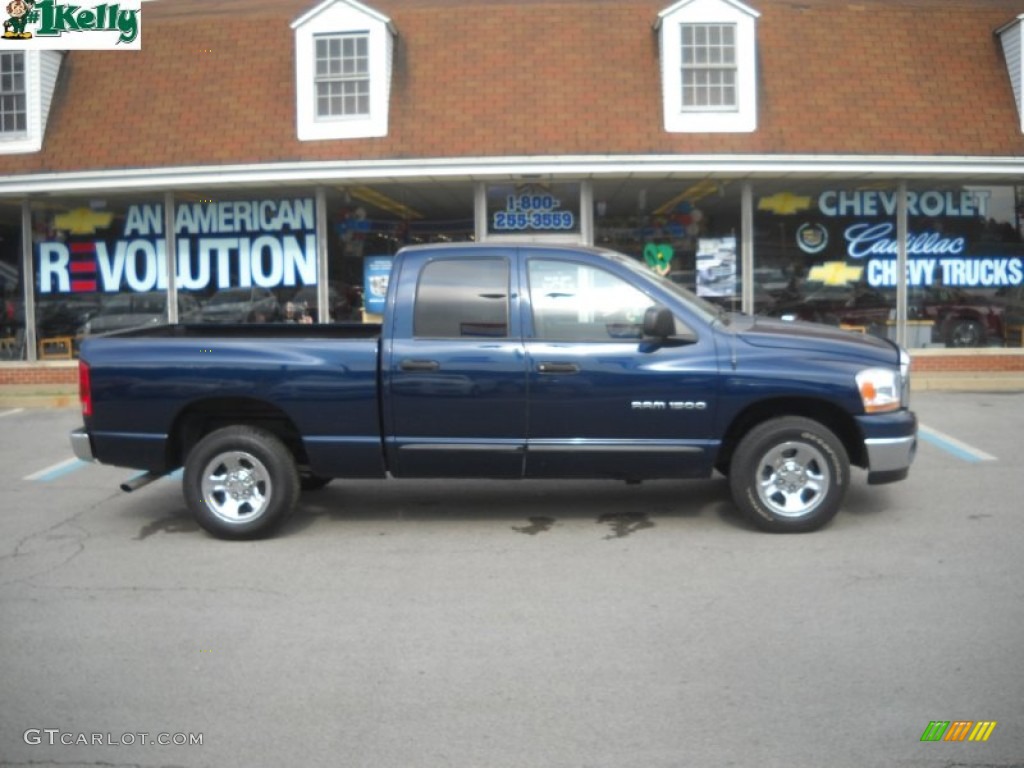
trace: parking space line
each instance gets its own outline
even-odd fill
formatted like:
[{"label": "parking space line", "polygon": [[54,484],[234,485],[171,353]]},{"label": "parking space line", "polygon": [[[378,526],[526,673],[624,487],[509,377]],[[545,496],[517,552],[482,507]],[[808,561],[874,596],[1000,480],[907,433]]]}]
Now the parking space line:
[{"label": "parking space line", "polygon": [[83,461],[77,458],[72,458],[47,467],[22,478],[29,481],[39,481],[48,482],[60,477],[88,466],[88,462]]},{"label": "parking space line", "polygon": [[19,408],[10,410],[0,412],[0,418],[7,416],[14,415],[23,412],[24,409]]},{"label": "parking space line", "polygon": [[923,425],[919,425],[919,435],[924,440],[967,462],[974,463],[989,461],[998,461],[996,457],[940,431]]}]

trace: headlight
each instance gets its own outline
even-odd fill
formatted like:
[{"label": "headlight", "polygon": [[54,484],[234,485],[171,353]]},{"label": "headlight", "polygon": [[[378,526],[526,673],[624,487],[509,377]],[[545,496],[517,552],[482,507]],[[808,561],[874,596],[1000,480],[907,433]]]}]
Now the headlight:
[{"label": "headlight", "polygon": [[901,397],[900,376],[896,371],[882,368],[872,368],[860,371],[856,376],[857,385],[866,413],[876,413],[897,410],[901,407]]}]

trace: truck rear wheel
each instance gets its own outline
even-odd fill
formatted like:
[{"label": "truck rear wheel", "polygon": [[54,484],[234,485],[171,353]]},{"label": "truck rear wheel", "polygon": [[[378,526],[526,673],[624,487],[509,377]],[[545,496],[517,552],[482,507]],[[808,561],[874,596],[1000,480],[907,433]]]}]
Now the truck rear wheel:
[{"label": "truck rear wheel", "polygon": [[189,453],[185,463],[183,490],[186,502],[199,525],[216,536],[230,539],[251,538],[268,534],[292,511],[298,499],[299,479],[293,457],[281,441],[269,432],[255,427],[233,426],[216,430],[202,438]]},{"label": "truck rear wheel", "polygon": [[849,460],[842,444],[828,428],[810,419],[799,417],[781,417],[758,425],[741,440],[733,456],[729,478],[734,502],[757,527],[770,532],[805,532],[818,529],[832,519],[839,509],[849,483]]}]

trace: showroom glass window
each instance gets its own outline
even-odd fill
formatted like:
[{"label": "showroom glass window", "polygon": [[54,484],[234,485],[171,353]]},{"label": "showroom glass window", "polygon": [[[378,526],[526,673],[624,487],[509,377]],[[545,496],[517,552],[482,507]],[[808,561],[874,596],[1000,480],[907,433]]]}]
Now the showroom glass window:
[{"label": "showroom glass window", "polygon": [[1024,211],[1024,187],[983,183],[914,182],[908,186],[908,315],[911,332],[917,325],[929,330],[916,339],[918,347],[924,345],[956,348],[998,346],[1021,346],[1021,327],[1024,323],[1024,251],[1021,216]]},{"label": "showroom glass window", "polygon": [[27,281],[23,272],[21,253],[21,207],[16,205],[0,206],[0,361],[26,360],[25,336],[24,293]]},{"label": "showroom glass window", "polygon": [[140,219],[140,212],[152,209],[156,202],[112,196],[54,198],[32,202],[31,210],[33,250],[37,355],[40,360],[65,359],[77,356],[78,347],[84,336],[165,322],[167,318],[166,299],[167,277],[160,222],[152,218]]},{"label": "showroom glass window", "polygon": [[389,280],[391,258],[402,246],[438,242],[464,242],[474,239],[474,192],[472,183],[434,180],[428,183],[405,183],[336,187],[327,191],[327,246],[330,319],[334,321],[379,321]]},{"label": "showroom glass window", "polygon": [[741,182],[709,179],[622,179],[616,180],[595,180],[593,189],[595,244],[631,256],[651,269],[712,302],[731,310],[740,309],[742,268],[739,251]]},{"label": "showroom glass window", "polygon": [[[316,319],[316,289],[318,280],[316,210],[314,194],[280,197],[272,190],[253,189],[245,193],[223,193],[176,201],[174,217],[180,322],[227,324],[288,322],[311,323]],[[163,215],[161,206],[152,216]]]},{"label": "showroom glass window", "polygon": [[896,340],[896,223],[897,185],[884,183],[868,185],[793,181],[754,184],[754,303],[755,313],[822,323]]}]

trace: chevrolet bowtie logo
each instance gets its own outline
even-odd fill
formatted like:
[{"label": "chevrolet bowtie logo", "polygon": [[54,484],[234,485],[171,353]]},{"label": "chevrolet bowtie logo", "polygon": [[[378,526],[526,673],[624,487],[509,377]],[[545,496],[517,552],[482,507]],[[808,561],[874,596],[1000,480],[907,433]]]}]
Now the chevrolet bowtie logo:
[{"label": "chevrolet bowtie logo", "polygon": [[856,282],[860,279],[863,272],[863,267],[848,266],[845,262],[833,261],[812,267],[808,274],[808,280],[820,281],[829,286],[842,286],[852,282]]},{"label": "chevrolet bowtie logo", "polygon": [[97,212],[85,207],[72,210],[66,213],[55,216],[54,221],[54,228],[65,231],[73,235],[80,235],[93,234],[99,229],[104,229],[110,226],[113,216],[111,212]]},{"label": "chevrolet bowtie logo", "polygon": [[770,211],[779,215],[791,215],[811,208],[811,198],[808,196],[800,196],[785,192],[781,192],[769,197],[761,198],[758,205],[758,210]]}]

